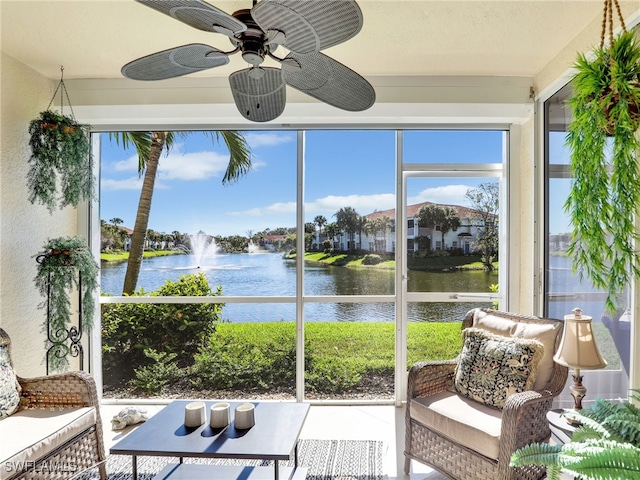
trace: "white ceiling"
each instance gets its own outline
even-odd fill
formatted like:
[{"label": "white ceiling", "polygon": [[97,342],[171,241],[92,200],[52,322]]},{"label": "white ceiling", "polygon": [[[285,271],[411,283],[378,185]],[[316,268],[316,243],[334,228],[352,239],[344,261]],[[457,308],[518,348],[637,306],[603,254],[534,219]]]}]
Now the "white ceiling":
[{"label": "white ceiling", "polygon": [[[449,75],[536,76],[568,44],[587,29],[594,45],[599,42],[599,23],[602,12],[602,0],[494,0],[358,0],[364,16],[364,27],[356,37],[324,52],[368,78],[378,76]],[[60,66],[64,65],[65,79],[100,79],[119,78],[122,65],[140,56],[187,43],[200,42],[228,51],[231,43],[223,35],[201,32],[131,0],[1,0],[1,51],[52,79],[60,78]],[[198,74],[202,76],[227,76],[231,71],[246,67],[240,56],[232,57],[229,65]],[[211,4],[229,13],[242,8],[250,8],[253,0],[209,0]],[[620,0],[625,12],[640,10],[640,0]]]},{"label": "white ceiling", "polygon": [[[550,92],[562,84],[559,78],[566,77],[578,51],[586,51],[599,43],[603,0],[358,0],[365,22],[359,35],[324,52],[369,79],[376,92],[376,104],[365,112],[345,112],[317,101],[294,89],[288,88],[286,109],[276,121],[286,125],[366,123],[384,124],[473,123],[505,124],[525,121],[531,116],[531,87],[538,96],[543,88]],[[196,129],[218,124],[236,128],[248,123],[238,115],[227,80],[229,73],[248,67],[239,55],[233,55],[229,64],[192,75],[156,82],[142,82],[125,79],[120,74],[121,67],[135,58],[187,43],[204,43],[228,52],[232,45],[224,35],[199,31],[132,0],[0,0],[1,51],[56,82],[60,77],[60,67],[64,65],[64,78],[71,91],[76,114],[95,128],[153,128],[158,125]],[[628,27],[635,27],[640,21],[640,0],[619,0]],[[205,0],[228,13],[252,7],[252,0]],[[275,65],[268,58],[264,65]],[[284,50],[275,53],[284,57]]]}]

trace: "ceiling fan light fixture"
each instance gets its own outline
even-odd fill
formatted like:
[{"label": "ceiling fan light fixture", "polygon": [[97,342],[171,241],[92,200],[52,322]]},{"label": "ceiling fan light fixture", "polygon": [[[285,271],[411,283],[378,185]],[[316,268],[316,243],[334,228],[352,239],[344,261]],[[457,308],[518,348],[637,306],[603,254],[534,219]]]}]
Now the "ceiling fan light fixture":
[{"label": "ceiling fan light fixture", "polygon": [[[277,118],[284,110],[286,102],[286,86],[280,69],[269,67],[259,67],[240,70],[233,73],[229,76],[229,80],[234,99],[239,112],[246,119],[257,122],[265,122]],[[253,78],[256,69],[262,71],[260,78]]]},{"label": "ceiling fan light fixture", "polygon": [[255,67],[250,69],[248,75],[251,79],[258,80],[262,78],[265,74],[265,72],[263,68],[259,67]]}]

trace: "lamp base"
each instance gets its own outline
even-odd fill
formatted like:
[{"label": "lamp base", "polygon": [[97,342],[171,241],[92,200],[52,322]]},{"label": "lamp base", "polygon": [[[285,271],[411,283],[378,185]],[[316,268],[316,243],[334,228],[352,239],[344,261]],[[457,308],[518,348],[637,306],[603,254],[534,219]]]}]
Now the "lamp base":
[{"label": "lamp base", "polygon": [[[586,394],[586,389],[582,383],[583,376],[579,374],[579,370],[576,369],[576,374],[572,375],[574,383],[570,388],[570,392],[574,400],[574,404],[573,411],[578,412],[583,409],[582,405],[582,401]],[[581,425],[581,422],[570,417],[565,415],[565,419],[569,425],[576,427]]]},{"label": "lamp base", "polygon": [[583,376],[578,373],[573,375],[574,383],[570,388],[570,392],[574,400],[574,410],[583,410],[582,401],[586,394],[586,389],[582,383]]}]

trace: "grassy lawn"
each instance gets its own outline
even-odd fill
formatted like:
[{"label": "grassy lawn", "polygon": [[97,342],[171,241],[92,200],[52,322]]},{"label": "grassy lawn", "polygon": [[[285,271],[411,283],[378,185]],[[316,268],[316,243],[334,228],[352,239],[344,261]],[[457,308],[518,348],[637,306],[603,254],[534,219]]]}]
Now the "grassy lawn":
[{"label": "grassy lawn", "polygon": [[[101,261],[112,262],[120,262],[127,261],[129,256],[129,252],[123,252],[121,253],[101,253],[100,256]],[[177,250],[161,250],[157,251],[144,251],[144,258],[148,258],[160,256],[177,255],[183,255],[184,252]]]},{"label": "grassy lawn", "polygon": [[[440,271],[454,268],[458,270],[483,270],[484,268],[479,256],[436,256],[432,257],[410,257],[408,260],[408,268],[415,270],[427,270]],[[364,255],[358,255],[345,253],[329,254],[322,252],[305,252],[305,261],[317,262],[328,265],[382,269],[395,269],[395,260],[391,259],[383,261],[375,265],[362,265]],[[497,272],[499,263],[494,261],[494,267]],[[295,254],[293,254],[288,258],[295,258]]]}]

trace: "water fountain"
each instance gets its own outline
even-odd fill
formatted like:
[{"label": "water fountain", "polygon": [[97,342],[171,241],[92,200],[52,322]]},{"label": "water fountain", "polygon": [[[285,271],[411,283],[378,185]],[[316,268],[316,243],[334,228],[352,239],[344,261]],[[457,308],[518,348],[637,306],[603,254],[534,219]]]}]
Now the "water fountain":
[{"label": "water fountain", "polygon": [[248,244],[247,251],[250,254],[257,253],[259,249],[259,247],[253,243],[254,242],[250,239]]},{"label": "water fountain", "polygon": [[213,237],[208,235],[203,232],[199,232],[198,234],[193,235],[189,235],[191,244],[190,254],[194,258],[196,267],[200,269],[203,264],[203,260],[207,257],[211,257],[217,254],[218,248]]}]

